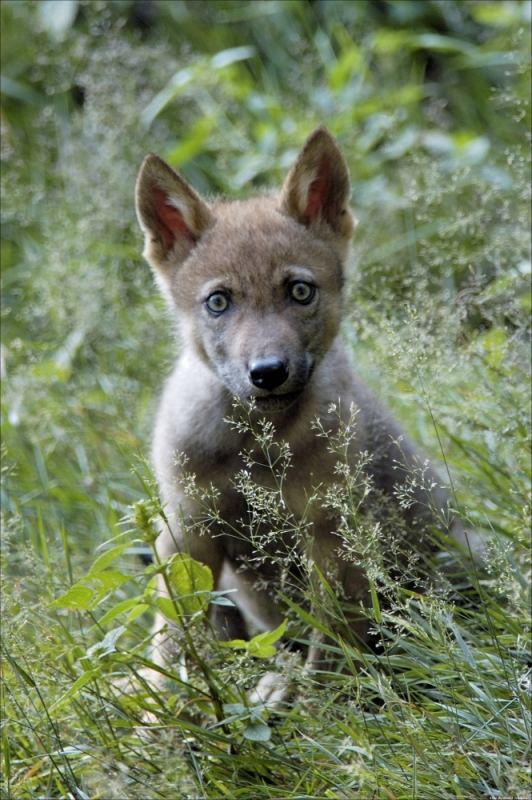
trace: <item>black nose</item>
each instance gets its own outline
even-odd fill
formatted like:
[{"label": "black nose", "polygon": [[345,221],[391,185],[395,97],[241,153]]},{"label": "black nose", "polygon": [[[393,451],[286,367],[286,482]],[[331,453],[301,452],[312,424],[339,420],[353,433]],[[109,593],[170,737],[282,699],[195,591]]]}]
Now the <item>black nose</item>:
[{"label": "black nose", "polygon": [[288,376],[288,368],[284,362],[276,358],[265,358],[251,362],[249,370],[249,376],[252,382],[256,387],[270,391],[282,385],[286,380]]}]

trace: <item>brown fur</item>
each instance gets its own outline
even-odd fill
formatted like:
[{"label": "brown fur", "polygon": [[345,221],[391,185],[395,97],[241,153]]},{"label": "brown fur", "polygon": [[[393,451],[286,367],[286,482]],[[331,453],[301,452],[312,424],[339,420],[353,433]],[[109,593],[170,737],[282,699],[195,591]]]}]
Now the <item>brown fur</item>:
[{"label": "brown fur", "polygon": [[[233,414],[234,397],[245,403],[254,398],[257,417],[272,417],[278,439],[290,443],[293,461],[282,492],[287,507],[297,518],[305,513],[309,498],[317,486],[326,487],[332,480],[336,457],[328,451],[326,442],[312,431],[312,420],[319,418],[327,430],[338,430],[339,420],[329,407],[335,403],[345,423],[353,405],[357,410],[357,431],[350,456],[354,462],[363,449],[371,454],[369,470],[377,488],[390,495],[405,473],[395,468],[398,461],[408,469],[420,464],[416,451],[396,423],[355,376],[338,337],[344,263],[355,222],[349,209],[350,188],[348,168],[332,136],[320,127],[308,139],[279,194],[235,202],[207,202],[155,155],[144,160],[137,182],[137,212],[146,241],[144,254],[181,325],[182,351],[164,390],[155,427],[153,462],[170,525],[158,537],[157,550],[162,558],[182,549],[211,568],[217,586],[237,588],[235,599],[245,618],[264,630],[280,624],[282,613],[272,592],[257,588],[257,578],[275,579],[275,569],[262,568],[258,573],[241,567],[253,547],[244,534],[236,540],[217,525],[200,534],[185,522],[200,517],[200,506],[184,494],[175,455],[184,453],[200,487],[214,486],[220,492],[220,517],[238,528],[246,513],[245,501],[232,486],[233,477],[243,467],[241,453],[254,446],[248,433],[235,431],[225,420]],[[354,602],[366,598],[367,582],[359,568],[338,557],[339,540],[332,520],[318,503],[311,506],[309,554],[324,573],[333,564],[346,597]],[[250,378],[252,365],[273,358],[287,367],[287,379],[272,390],[256,386]],[[431,494],[419,489],[418,504],[408,512],[412,527],[429,505],[445,510],[446,499],[434,474]],[[253,697],[278,701],[284,692],[267,673]],[[317,287],[315,295],[309,303],[297,302],[290,293],[297,281]],[[215,292],[221,292],[229,307],[216,317],[205,304]],[[273,485],[269,470],[255,466],[252,477],[259,483]],[[321,652],[317,646],[309,651],[309,668],[318,664]],[[453,533],[463,541],[463,530],[454,522]]]}]

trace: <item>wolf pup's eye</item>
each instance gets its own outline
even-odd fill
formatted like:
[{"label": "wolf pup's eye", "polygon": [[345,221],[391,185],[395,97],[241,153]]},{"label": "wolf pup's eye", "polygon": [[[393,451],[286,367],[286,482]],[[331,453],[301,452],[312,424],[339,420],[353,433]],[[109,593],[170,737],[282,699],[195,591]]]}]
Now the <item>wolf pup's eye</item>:
[{"label": "wolf pup's eye", "polygon": [[225,293],[218,291],[211,294],[206,301],[206,307],[211,314],[218,315],[222,314],[229,307],[229,299]]},{"label": "wolf pup's eye", "polygon": [[290,285],[289,289],[291,298],[297,302],[303,304],[309,304],[315,296],[316,291],[316,287],[311,284],[301,281],[296,281]]}]

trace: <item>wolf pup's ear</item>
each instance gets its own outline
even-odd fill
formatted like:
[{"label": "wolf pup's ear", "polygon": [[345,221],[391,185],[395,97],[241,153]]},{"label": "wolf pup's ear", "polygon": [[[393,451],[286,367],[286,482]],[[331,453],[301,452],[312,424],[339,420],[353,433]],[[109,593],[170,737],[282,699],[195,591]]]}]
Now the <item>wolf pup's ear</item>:
[{"label": "wolf pup's ear", "polygon": [[151,266],[165,278],[169,280],[175,268],[186,258],[202,235],[215,221],[207,205],[190,185],[166,163],[155,155],[150,154],[145,158],[138,175],[136,186],[136,209],[139,222],[145,236],[144,256]]},{"label": "wolf pup's ear", "polygon": [[350,192],[350,178],[346,162],[334,139],[325,127],[320,126],[310,135],[286,179],[281,192],[281,211],[307,226],[315,225],[318,230],[321,223],[326,223],[329,227],[344,243],[348,241],[354,229],[354,220],[349,208]]}]

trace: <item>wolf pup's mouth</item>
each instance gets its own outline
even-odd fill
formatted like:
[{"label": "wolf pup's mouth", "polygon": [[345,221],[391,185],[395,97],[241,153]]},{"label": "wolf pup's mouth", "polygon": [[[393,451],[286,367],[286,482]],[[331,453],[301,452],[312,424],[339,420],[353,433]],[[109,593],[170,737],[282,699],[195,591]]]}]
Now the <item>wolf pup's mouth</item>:
[{"label": "wolf pup's mouth", "polygon": [[258,410],[265,412],[273,412],[285,410],[294,404],[301,395],[301,391],[297,391],[281,394],[273,394],[262,396],[255,396],[251,398],[254,402]]}]

